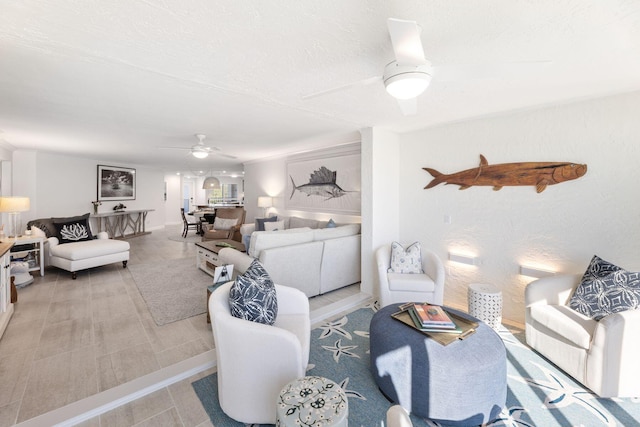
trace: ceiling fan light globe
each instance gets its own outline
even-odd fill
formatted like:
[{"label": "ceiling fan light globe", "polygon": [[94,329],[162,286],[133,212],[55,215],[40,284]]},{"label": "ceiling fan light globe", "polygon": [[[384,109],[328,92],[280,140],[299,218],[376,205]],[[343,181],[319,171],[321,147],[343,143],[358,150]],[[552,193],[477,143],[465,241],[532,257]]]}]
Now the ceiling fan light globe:
[{"label": "ceiling fan light globe", "polygon": [[394,61],[386,66],[383,79],[387,92],[396,99],[410,99],[418,96],[425,91],[429,85],[431,80],[431,76],[429,72],[429,68],[427,64],[416,66],[405,66],[399,65]]},{"label": "ceiling fan light globe", "polygon": [[208,156],[208,152],[207,152],[203,150],[193,150],[191,153],[195,158],[202,159],[206,158]]}]

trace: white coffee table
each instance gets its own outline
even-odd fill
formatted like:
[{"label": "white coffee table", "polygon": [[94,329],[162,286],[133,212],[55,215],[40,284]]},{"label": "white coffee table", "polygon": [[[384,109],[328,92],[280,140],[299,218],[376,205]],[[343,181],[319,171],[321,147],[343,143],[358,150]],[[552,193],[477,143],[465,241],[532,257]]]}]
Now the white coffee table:
[{"label": "white coffee table", "polygon": [[213,277],[215,272],[215,267],[221,266],[218,254],[220,250],[227,246],[219,246],[224,244],[229,245],[238,251],[245,252],[245,247],[242,243],[232,240],[227,239],[225,240],[215,240],[200,242],[196,242],[196,266],[200,269]]}]

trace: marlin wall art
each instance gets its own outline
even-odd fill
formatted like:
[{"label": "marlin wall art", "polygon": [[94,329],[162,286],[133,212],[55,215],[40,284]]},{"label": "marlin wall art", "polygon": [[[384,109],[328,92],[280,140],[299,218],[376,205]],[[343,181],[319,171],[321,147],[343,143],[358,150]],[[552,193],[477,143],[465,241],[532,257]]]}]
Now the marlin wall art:
[{"label": "marlin wall art", "polygon": [[290,200],[294,195],[296,190],[302,192],[308,196],[315,195],[323,197],[327,200],[341,197],[347,193],[348,191],[342,189],[336,182],[337,173],[323,166],[311,173],[310,176],[309,183],[296,186],[293,178],[290,174],[291,183],[293,188],[290,196]]},{"label": "marlin wall art", "polygon": [[481,153],[479,167],[450,174],[443,174],[434,169],[428,168],[422,168],[435,178],[424,189],[429,189],[441,183],[459,185],[461,190],[474,186],[493,186],[493,191],[498,191],[504,186],[535,186],[538,194],[544,191],[547,186],[579,178],[586,174],[588,165],[568,162],[534,162],[508,163],[489,165],[485,157]]}]

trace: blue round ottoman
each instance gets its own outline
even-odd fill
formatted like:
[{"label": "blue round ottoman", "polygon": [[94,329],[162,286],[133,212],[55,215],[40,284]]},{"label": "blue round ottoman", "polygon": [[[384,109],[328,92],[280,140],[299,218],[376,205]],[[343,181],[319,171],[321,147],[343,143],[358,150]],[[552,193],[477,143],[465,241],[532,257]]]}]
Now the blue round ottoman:
[{"label": "blue round ottoman", "polygon": [[[507,392],[506,367],[506,352],[504,344],[496,332],[480,321],[476,332],[463,340],[457,340],[446,346],[442,345],[390,316],[397,311],[400,304],[393,304],[383,308],[373,315],[370,326],[371,369],[378,386],[388,399],[399,404],[415,415],[454,426],[482,425],[496,418],[505,405]],[[447,308],[451,312],[472,320],[477,320],[462,312]]]}]

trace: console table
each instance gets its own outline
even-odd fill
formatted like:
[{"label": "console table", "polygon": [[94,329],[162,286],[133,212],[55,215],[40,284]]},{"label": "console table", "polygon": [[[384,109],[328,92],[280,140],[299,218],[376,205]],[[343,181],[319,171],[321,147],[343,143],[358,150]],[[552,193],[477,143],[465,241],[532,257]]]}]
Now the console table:
[{"label": "console table", "polygon": [[92,218],[96,218],[98,228],[98,232],[106,231],[110,238],[123,238],[134,237],[151,233],[146,231],[145,225],[147,213],[155,210],[153,209],[147,209],[145,210],[134,210],[107,212],[89,215]]}]

